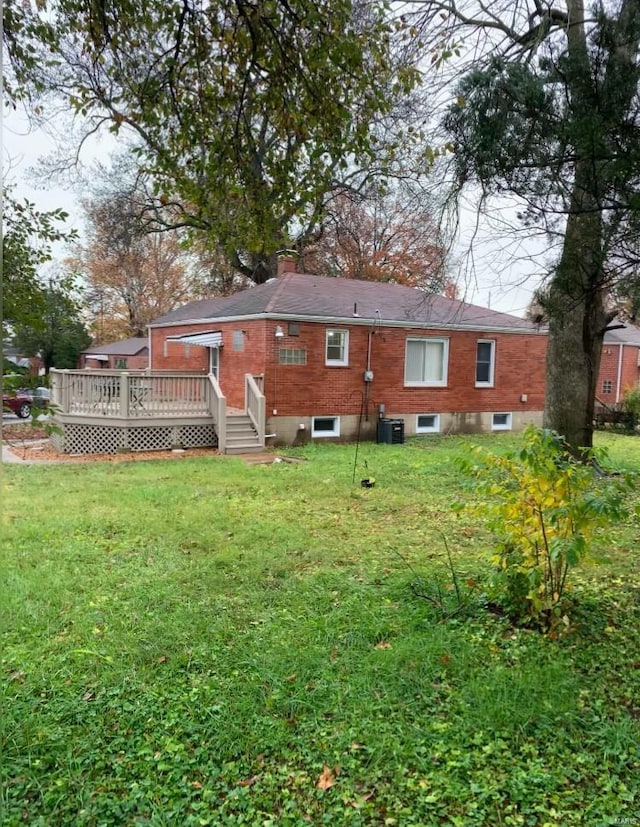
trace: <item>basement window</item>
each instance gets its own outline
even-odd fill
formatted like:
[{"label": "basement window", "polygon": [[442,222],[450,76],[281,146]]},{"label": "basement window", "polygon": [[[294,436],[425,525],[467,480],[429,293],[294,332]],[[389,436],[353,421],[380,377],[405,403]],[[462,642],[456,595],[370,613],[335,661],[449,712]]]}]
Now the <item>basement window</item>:
[{"label": "basement window", "polygon": [[325,416],[321,417],[312,417],[312,437],[340,437],[340,417],[336,416],[332,416],[328,417]]},{"label": "basement window", "polygon": [[492,423],[491,427],[493,431],[502,430],[512,430],[512,413],[492,413]]},{"label": "basement window", "polygon": [[416,418],[416,434],[427,433],[438,433],[440,430],[440,414],[418,414]]}]

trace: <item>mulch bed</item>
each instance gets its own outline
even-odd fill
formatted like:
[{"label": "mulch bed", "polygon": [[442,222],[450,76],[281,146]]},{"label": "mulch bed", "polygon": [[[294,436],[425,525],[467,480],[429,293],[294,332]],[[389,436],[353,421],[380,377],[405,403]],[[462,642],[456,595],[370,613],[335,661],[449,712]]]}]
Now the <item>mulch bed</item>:
[{"label": "mulch bed", "polygon": [[2,425],[2,442],[10,448],[11,452],[21,459],[34,462],[69,462],[73,463],[86,462],[126,462],[147,460],[174,459],[198,456],[219,456],[218,452],[211,448],[194,448],[183,450],[170,450],[139,452],[123,452],[115,454],[68,454],[57,451],[51,443],[40,441],[48,439],[46,431],[41,428],[34,427],[27,423]]}]

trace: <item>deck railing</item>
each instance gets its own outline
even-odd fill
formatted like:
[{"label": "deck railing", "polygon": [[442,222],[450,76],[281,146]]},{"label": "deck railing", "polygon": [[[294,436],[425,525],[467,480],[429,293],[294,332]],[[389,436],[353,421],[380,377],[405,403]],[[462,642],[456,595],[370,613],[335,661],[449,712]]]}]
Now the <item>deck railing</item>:
[{"label": "deck railing", "polygon": [[98,372],[55,370],[52,374],[52,402],[61,414],[110,417],[124,419],[152,419],[168,417],[211,415],[209,378],[205,375],[180,373],[170,374],[157,374],[147,371],[135,372],[102,370]]},{"label": "deck railing", "polygon": [[225,453],[226,447],[226,399],[222,392],[216,377],[209,373],[208,380],[209,408],[215,422],[218,438],[218,449],[221,453]]}]

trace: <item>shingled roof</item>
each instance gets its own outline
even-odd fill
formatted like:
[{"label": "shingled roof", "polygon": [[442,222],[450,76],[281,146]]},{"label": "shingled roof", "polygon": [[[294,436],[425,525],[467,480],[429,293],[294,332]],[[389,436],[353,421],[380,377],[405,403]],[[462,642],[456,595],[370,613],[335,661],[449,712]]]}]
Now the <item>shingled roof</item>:
[{"label": "shingled roof", "polygon": [[609,344],[624,344],[640,346],[640,327],[627,323],[615,320],[612,325],[620,324],[624,326],[606,332],[604,338],[604,343]]},{"label": "shingled roof", "polygon": [[334,278],[288,272],[259,286],[248,288],[232,296],[191,302],[153,321],[149,327],[167,326],[189,323],[248,319],[252,317],[340,322],[353,324],[358,320],[366,324],[374,320],[387,325],[408,325],[420,327],[447,327],[528,332],[538,330],[533,324],[520,318],[438,295],[426,294],[413,288],[393,284]]},{"label": "shingled roof", "polygon": [[144,349],[148,347],[148,339],[145,337],[135,337],[107,344],[93,346],[81,352],[89,357],[93,354],[120,356],[124,356],[137,355]]}]

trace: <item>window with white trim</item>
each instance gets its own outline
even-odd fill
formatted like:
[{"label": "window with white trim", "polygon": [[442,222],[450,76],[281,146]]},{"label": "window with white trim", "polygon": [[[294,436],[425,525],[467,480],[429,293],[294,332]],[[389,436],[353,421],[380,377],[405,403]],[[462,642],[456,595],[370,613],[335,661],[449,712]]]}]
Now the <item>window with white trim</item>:
[{"label": "window with white trim", "polygon": [[494,383],[495,347],[495,340],[482,339],[477,341],[476,360],[476,376],[475,383],[476,387],[493,387]]},{"label": "window with white trim", "polygon": [[408,338],[406,342],[405,367],[405,386],[430,386],[435,387],[447,385],[448,352],[449,339],[423,338]]},{"label": "window with white trim", "polygon": [[328,366],[348,366],[348,361],[349,331],[342,329],[327,329],[326,334],[326,340],[325,363]]},{"label": "window with white trim", "polygon": [[318,416],[312,418],[312,437],[340,437],[340,416]]},{"label": "window with white trim", "polygon": [[416,434],[429,433],[436,433],[440,432],[440,414],[418,414],[416,417]]},{"label": "window with white trim", "polygon": [[492,413],[492,424],[491,426],[493,431],[500,430],[512,430],[512,413]]},{"label": "window with white trim", "polygon": [[603,380],[602,387],[602,393],[605,394],[611,394],[613,390],[613,385],[612,380]]}]

